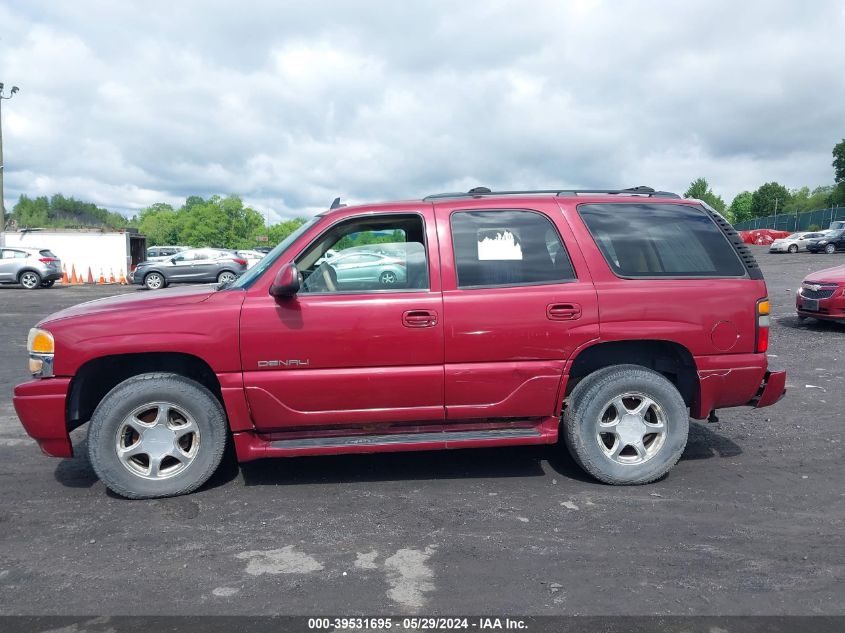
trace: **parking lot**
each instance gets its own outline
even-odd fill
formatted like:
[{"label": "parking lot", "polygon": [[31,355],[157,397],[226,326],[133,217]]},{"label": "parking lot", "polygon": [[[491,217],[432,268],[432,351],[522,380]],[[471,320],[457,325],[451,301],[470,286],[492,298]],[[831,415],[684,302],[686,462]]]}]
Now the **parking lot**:
[{"label": "parking lot", "polygon": [[65,306],[120,292],[146,292],[121,286],[55,288],[38,292],[0,286],[0,475],[4,497],[0,509],[0,614],[259,614],[446,613],[473,612],[515,614],[839,614],[845,585],[845,478],[843,474],[845,326],[796,320],[793,294],[806,273],[845,262],[845,255],[772,255],[755,246],[772,302],[771,356],[790,372],[786,399],[771,408],[720,410],[718,424],[693,423],[684,457],[667,478],[652,485],[626,488],[602,485],[584,476],[563,448],[549,447],[301,458],[225,465],[210,484],[191,496],[153,501],[125,501],[106,492],[87,463],[84,426],[73,433],[77,457],[65,460],[46,458],[23,432],[11,406],[12,386],[27,378],[25,341],[28,329],[42,317]]}]

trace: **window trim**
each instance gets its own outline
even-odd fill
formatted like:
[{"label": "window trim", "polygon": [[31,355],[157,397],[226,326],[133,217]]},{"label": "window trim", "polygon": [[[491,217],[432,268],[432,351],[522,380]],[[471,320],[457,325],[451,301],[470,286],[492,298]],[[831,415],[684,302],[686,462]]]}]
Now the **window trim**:
[{"label": "window trim", "polygon": [[[611,273],[617,278],[627,280],[679,280],[736,279],[751,279],[745,264],[734,246],[725,233],[718,225],[704,207],[683,202],[664,203],[652,202],[647,203],[633,202],[607,201],[609,202],[584,202],[576,205],[576,210],[579,218],[590,235],[594,245],[601,255]],[[682,274],[675,273],[670,275],[624,275],[617,271],[601,247],[597,238],[593,233],[589,225],[581,213],[581,207],[596,206],[599,205],[644,205],[683,206],[698,210],[712,223],[718,233],[724,239],[743,271],[742,275],[704,275]]]},{"label": "window trim", "polygon": [[[546,214],[538,210],[533,209],[512,207],[508,208],[488,208],[471,208],[453,209],[449,214],[449,230],[454,268],[456,290],[470,290],[504,288],[510,288],[559,285],[565,284],[578,283],[580,279],[565,242],[555,222]],[[563,251],[566,255],[573,277],[568,279],[555,281],[547,281],[525,282],[502,284],[460,285],[458,260],[456,251],[452,218],[459,213],[476,212],[506,212],[524,212],[538,215],[548,223],[559,239]]]},{"label": "window trim", "polygon": [[379,211],[375,212],[371,211],[360,215],[353,215],[337,219],[321,231],[291,258],[290,262],[294,263],[324,235],[340,224],[350,221],[387,216],[417,216],[422,224],[423,246],[425,255],[427,288],[423,289],[388,289],[327,292],[306,292],[301,295],[297,292],[297,297],[330,296],[349,296],[370,295],[426,293],[432,293],[431,284],[431,272],[427,233],[427,227],[424,215],[419,211],[393,211],[385,212]]}]

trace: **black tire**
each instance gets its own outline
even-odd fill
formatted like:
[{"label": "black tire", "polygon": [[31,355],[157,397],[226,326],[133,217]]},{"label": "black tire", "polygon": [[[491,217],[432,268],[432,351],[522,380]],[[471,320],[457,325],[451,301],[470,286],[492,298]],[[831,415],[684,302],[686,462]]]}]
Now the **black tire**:
[{"label": "black tire", "polygon": [[[206,482],[219,466],[228,438],[227,419],[223,408],[215,396],[204,386],[183,376],[169,373],[146,373],[127,379],[112,389],[98,405],[89,423],[88,436],[88,448],[90,461],[97,475],[110,490],[123,497],[133,499],[168,497],[190,493]],[[198,446],[195,456],[176,474],[158,479],[148,479],[130,470],[118,456],[118,433],[125,425],[125,421],[132,412],[149,404],[163,401],[170,403],[190,414],[198,429]]]},{"label": "black tire", "polygon": [[55,284],[55,280],[50,280],[48,281],[44,281],[41,283],[41,287],[47,289],[45,288],[50,288]]},{"label": "black tire", "polygon": [[40,288],[42,283],[42,278],[37,272],[30,270],[26,270],[19,275],[18,282],[23,288],[28,290],[32,290]]},{"label": "black tire", "polygon": [[[650,483],[664,476],[679,460],[686,445],[689,428],[688,409],[676,387],[662,375],[639,365],[619,365],[594,372],[578,383],[570,395],[563,417],[563,435],[568,450],[577,463],[588,473],[602,482],[615,485],[633,485]],[[661,443],[655,446],[655,453],[640,463],[620,463],[605,453],[600,444],[599,421],[614,398],[633,392],[647,396],[658,405],[665,418],[665,433]],[[649,441],[656,441],[656,434]]]},{"label": "black tire", "polygon": [[836,248],[834,244],[827,244],[825,247],[824,252],[827,254],[834,254],[836,250]]},{"label": "black tire", "polygon": [[151,272],[144,276],[143,283],[148,290],[156,290],[165,288],[167,285],[167,280],[161,273],[155,272]]},{"label": "black tire", "polygon": [[224,270],[219,273],[217,277],[217,283],[223,283],[226,281],[225,276],[232,275],[236,280],[238,276],[234,271]]},{"label": "black tire", "polygon": [[388,270],[386,270],[380,273],[379,280],[380,285],[386,285],[390,286],[395,284],[398,280],[397,276],[395,272]]},{"label": "black tire", "polygon": [[788,251],[790,254],[794,254],[798,252],[798,250],[799,250],[797,245],[793,244],[788,247]]}]

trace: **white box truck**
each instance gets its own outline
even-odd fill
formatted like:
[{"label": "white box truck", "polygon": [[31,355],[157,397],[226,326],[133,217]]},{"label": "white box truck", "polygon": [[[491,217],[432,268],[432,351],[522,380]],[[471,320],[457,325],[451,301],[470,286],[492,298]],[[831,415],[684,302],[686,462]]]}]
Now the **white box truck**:
[{"label": "white box truck", "polygon": [[96,229],[26,229],[21,231],[8,231],[4,233],[5,245],[9,247],[19,246],[26,247],[45,248],[51,250],[65,265],[68,277],[75,271],[80,278],[87,281],[89,269],[94,280],[98,280],[101,274],[107,281],[112,275],[117,282],[123,274],[125,278],[131,269],[146,257],[146,238],[134,229],[107,231]]}]

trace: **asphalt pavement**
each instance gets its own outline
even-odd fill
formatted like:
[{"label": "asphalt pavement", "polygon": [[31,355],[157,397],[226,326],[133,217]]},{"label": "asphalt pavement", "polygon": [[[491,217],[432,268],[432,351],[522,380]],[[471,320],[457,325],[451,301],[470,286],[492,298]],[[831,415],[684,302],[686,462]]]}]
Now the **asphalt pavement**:
[{"label": "asphalt pavement", "polygon": [[744,615],[757,614],[843,614],[845,610],[845,478],[843,474],[845,326],[798,321],[794,315],[794,293],[805,273],[845,262],[845,255],[773,255],[755,248],[768,282],[772,307],[771,354],[789,373],[787,397],[771,408],[722,410],[717,424],[693,423],[684,457],[666,479],[643,487],[610,487],[586,478],[560,446],[267,460],[238,466],[230,459],[206,487],[190,496],[154,501],[126,501],[108,493],[87,463],[84,427],[72,433],[78,456],[65,460],[45,457],[23,432],[11,406],[12,385],[26,379],[26,332],[38,319],[65,306],[119,292],[144,292],[115,286],[58,288],[40,291],[0,288],[0,614],[296,614],[383,614],[420,613]]}]

